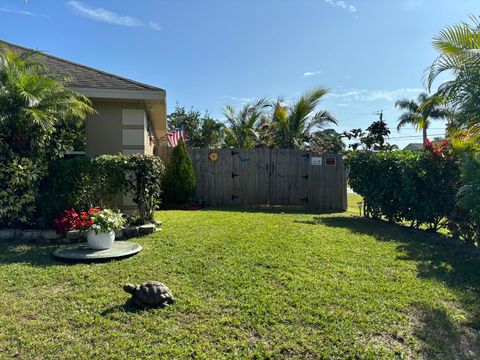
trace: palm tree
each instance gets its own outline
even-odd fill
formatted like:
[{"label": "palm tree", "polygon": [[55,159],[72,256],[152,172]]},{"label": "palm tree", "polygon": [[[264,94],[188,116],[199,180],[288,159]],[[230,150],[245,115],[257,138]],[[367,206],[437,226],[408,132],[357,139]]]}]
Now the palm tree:
[{"label": "palm tree", "polygon": [[20,55],[8,48],[0,48],[0,143],[8,145],[10,149],[17,153],[25,155],[33,155],[46,148],[49,140],[56,130],[58,125],[70,118],[83,118],[88,113],[94,112],[90,105],[90,101],[85,97],[65,87],[64,83],[70,79],[66,78],[58,78],[49,74],[47,69],[37,60],[41,58],[41,53],[27,53]]},{"label": "palm tree", "polygon": [[304,148],[310,136],[311,131],[315,128],[322,128],[328,124],[338,124],[335,118],[327,111],[314,112],[322,98],[327,94],[327,90],[322,88],[317,88],[303,94],[292,106],[285,105],[282,99],[277,100],[273,105],[273,114],[271,124],[274,139],[274,143],[278,148],[297,149]]},{"label": "palm tree", "polygon": [[270,106],[267,98],[262,98],[244,106],[240,111],[236,111],[232,106],[228,105],[224,108],[223,113],[226,118],[228,124],[225,128],[226,140],[227,145],[238,148],[251,148],[255,147],[258,137],[257,127],[261,119],[264,115],[265,110]]},{"label": "palm tree", "polygon": [[433,119],[437,120],[446,118],[448,114],[447,110],[440,105],[441,102],[438,97],[434,96],[430,97],[425,93],[421,93],[418,97],[417,101],[413,100],[403,99],[396,102],[395,106],[406,111],[400,116],[397,128],[398,131],[403,127],[409,124],[413,125],[417,131],[422,128],[423,136],[423,144],[425,145],[427,137],[427,131]]},{"label": "palm tree", "polygon": [[480,18],[471,16],[471,23],[463,22],[443,29],[433,40],[433,47],[440,53],[425,75],[425,82],[430,91],[434,82],[441,74],[445,73],[453,75],[453,79],[440,84],[435,96],[442,98],[449,108],[456,116],[452,119],[457,128],[464,128],[480,132]]}]

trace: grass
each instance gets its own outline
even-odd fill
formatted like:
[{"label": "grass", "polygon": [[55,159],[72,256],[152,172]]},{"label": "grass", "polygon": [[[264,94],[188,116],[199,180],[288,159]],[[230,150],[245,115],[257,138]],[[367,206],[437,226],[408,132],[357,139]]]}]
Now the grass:
[{"label": "grass", "polygon": [[[271,212],[206,210],[194,212],[170,211],[157,213],[164,224],[164,232],[136,240],[145,248],[139,255],[120,261],[95,264],[67,264],[54,260],[50,254],[55,247],[0,243],[0,282],[3,286],[0,301],[0,357],[39,358],[139,358],[300,358],[422,358],[455,359],[479,357],[480,301],[480,258],[472,249],[436,235],[341,214],[320,215],[296,212]],[[125,282],[139,283],[151,279],[164,281],[178,298],[174,307],[137,312],[128,302],[129,295],[120,289]]]}]

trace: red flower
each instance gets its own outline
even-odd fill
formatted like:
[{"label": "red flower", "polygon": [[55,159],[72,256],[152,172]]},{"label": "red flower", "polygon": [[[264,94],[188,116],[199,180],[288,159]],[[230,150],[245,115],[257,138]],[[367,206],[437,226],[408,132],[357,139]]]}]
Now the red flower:
[{"label": "red flower", "polygon": [[53,221],[53,225],[56,231],[59,232],[64,233],[68,231],[78,229],[80,218],[78,214],[72,209],[68,210],[64,210],[63,215]]},{"label": "red flower", "polygon": [[436,156],[440,157],[444,157],[445,156],[444,152],[446,149],[447,145],[447,141],[443,140],[441,144],[437,146],[427,138],[425,140],[425,151],[429,151],[430,152]]}]

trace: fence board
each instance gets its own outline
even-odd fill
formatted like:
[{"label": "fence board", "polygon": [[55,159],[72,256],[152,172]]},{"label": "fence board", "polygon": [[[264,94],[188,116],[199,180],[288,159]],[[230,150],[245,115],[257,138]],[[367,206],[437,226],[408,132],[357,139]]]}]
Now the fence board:
[{"label": "fence board", "polygon": [[[303,206],[320,210],[346,210],[347,204],[346,176],[342,157],[338,155],[310,154],[306,151],[277,149],[225,149],[215,150],[219,156],[218,161],[210,161],[208,157],[211,150],[207,149],[188,149],[195,170],[197,181],[196,195],[198,200],[204,200],[207,205],[218,206],[245,206],[268,205]],[[164,149],[158,154],[167,164],[170,158],[171,149]],[[322,165],[312,165],[312,157],[322,158]],[[327,165],[327,158],[335,159],[335,165]]]}]

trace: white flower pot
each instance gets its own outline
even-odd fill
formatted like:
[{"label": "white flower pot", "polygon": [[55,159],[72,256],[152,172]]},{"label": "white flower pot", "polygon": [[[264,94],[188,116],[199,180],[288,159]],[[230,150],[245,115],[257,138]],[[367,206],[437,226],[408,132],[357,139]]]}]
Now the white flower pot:
[{"label": "white flower pot", "polygon": [[87,234],[87,240],[88,244],[92,249],[99,250],[105,250],[111,248],[114,242],[115,238],[115,233],[114,231],[106,232],[100,232],[97,234],[93,231],[89,231]]}]

